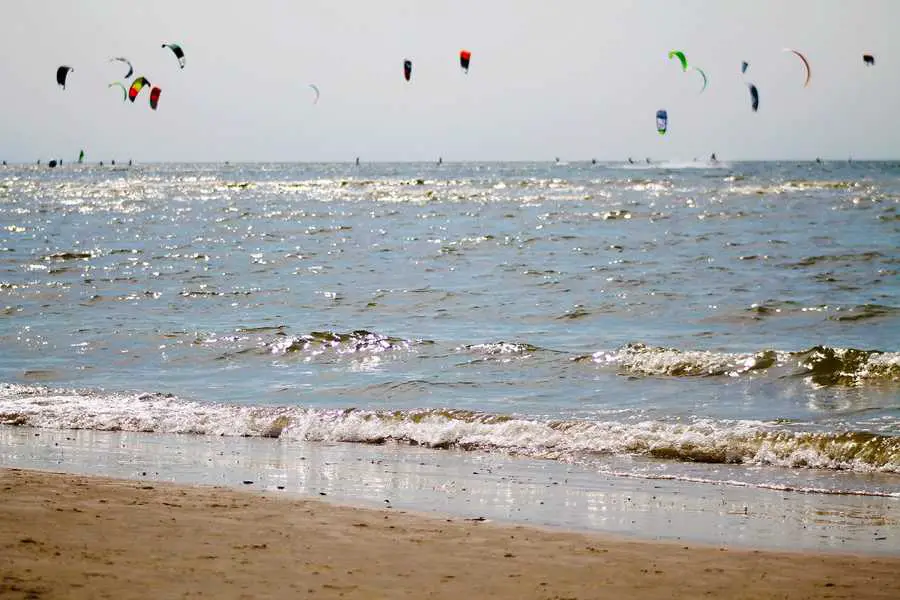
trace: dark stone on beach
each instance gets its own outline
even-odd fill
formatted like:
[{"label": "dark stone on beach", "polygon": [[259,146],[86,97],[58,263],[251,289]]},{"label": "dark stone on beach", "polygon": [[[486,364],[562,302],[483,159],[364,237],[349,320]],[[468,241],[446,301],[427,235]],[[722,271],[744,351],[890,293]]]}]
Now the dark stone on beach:
[{"label": "dark stone on beach", "polygon": [[284,490],[285,488],[285,486],[281,485],[277,486],[276,486],[278,490]]},{"label": "dark stone on beach", "polygon": [[327,492],[319,492],[319,495],[324,496],[328,495],[325,493]]},{"label": "dark stone on beach", "polygon": [[244,480],[242,483],[245,485],[252,485],[254,482],[251,480]]}]

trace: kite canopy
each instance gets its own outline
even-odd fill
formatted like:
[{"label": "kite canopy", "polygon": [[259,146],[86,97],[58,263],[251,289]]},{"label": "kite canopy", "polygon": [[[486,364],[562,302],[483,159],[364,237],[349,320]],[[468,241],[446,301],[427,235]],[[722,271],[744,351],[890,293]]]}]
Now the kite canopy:
[{"label": "kite canopy", "polygon": [[315,96],[313,102],[315,105],[318,101],[320,96],[320,92],[318,87],[317,86],[313,84],[309,84],[309,87],[315,92]]},{"label": "kite canopy", "polygon": [[746,73],[747,70],[749,66],[749,63],[746,61],[742,61],[741,66],[741,72],[742,74]]},{"label": "kite canopy", "polygon": [[133,68],[131,62],[127,58],[121,57],[115,57],[108,60],[111,62],[116,61],[125,63],[128,67],[128,71],[123,77],[127,79],[133,75]]},{"label": "kite canopy", "polygon": [[668,53],[668,59],[677,58],[681,65],[683,71],[688,71],[688,63],[685,55],[682,51],[678,50],[673,50]]},{"label": "kite canopy", "polygon": [[406,59],[403,63],[403,69],[404,77],[407,82],[411,79],[412,68],[412,64],[411,60]]},{"label": "kite canopy", "polygon": [[696,71],[702,76],[703,80],[703,85],[700,91],[701,94],[706,88],[708,83],[708,79],[707,76],[703,70],[697,67],[692,67],[692,69]]},{"label": "kite canopy", "polygon": [[128,89],[123,83],[116,81],[108,84],[108,88],[117,87],[121,88],[123,96],[123,103],[128,97]]},{"label": "kite canopy", "polygon": [[153,110],[157,109],[158,104],[161,93],[161,89],[158,87],[153,87],[150,91],[150,106]]},{"label": "kite canopy", "polygon": [[463,70],[467,73],[469,68],[471,53],[470,51],[464,49],[459,52],[460,65]]},{"label": "kite canopy", "polygon": [[662,135],[666,133],[667,129],[667,124],[668,116],[666,110],[661,109],[657,111],[656,116],[656,127],[659,134]]},{"label": "kite canopy", "polygon": [[875,64],[875,60],[873,55],[869,54],[863,54],[863,60],[865,65],[870,66],[874,66]]},{"label": "kite canopy", "polygon": [[182,49],[179,44],[173,43],[163,43],[161,48],[169,48],[173,53],[177,59],[179,66],[183,69],[185,65],[185,55]]},{"label": "kite canopy", "polygon": [[128,92],[128,96],[131,102],[134,102],[139,93],[144,87],[148,87],[151,85],[149,80],[142,76],[135,79],[132,84]]},{"label": "kite canopy", "polygon": [[58,67],[56,74],[56,80],[59,86],[65,89],[66,84],[66,80],[69,72],[74,71],[73,67],[63,65],[63,66]]},{"label": "kite canopy", "polygon": [[806,74],[805,82],[804,83],[804,87],[808,86],[811,76],[811,70],[810,65],[807,59],[803,54],[796,50],[788,48],[785,48],[784,51],[793,53],[802,61],[805,68]]},{"label": "kite canopy", "polygon": [[753,84],[751,82],[748,86],[751,98],[751,107],[754,112],[758,111],[759,101],[759,96],[757,87]]}]

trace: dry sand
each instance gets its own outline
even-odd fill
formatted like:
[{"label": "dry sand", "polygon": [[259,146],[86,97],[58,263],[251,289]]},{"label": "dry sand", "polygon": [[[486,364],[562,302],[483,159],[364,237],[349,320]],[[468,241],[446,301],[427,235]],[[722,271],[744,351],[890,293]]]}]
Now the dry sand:
[{"label": "dry sand", "polygon": [[530,528],[332,505],[319,500],[208,487],[192,487],[0,468],[0,598],[165,598],[188,597],[235,598],[525,598],[548,599],[628,598],[900,598],[900,556],[866,556],[752,551],[643,541]]}]

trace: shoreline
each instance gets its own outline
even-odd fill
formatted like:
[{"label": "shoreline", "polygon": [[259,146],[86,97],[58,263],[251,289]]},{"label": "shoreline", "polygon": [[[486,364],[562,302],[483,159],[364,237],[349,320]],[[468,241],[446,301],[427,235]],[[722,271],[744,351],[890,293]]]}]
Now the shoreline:
[{"label": "shoreline", "polygon": [[900,498],[821,495],[706,483],[620,477],[561,462],[464,451],[440,450],[394,444],[374,445],[338,443],[291,442],[273,439],[92,431],[66,431],[0,426],[0,467],[115,478],[150,485],[158,483],[215,486],[301,498],[321,498],[341,505],[409,511],[426,516],[478,519],[585,534],[612,535],[626,539],[698,544],[762,550],[853,553],[877,556],[900,554]]},{"label": "shoreline", "polygon": [[208,595],[215,597],[247,597],[394,598],[411,597],[580,598],[606,597],[653,598],[695,598],[703,594],[734,598],[892,598],[900,585],[900,557],[806,552],[778,552],[626,539],[612,535],[575,533],[519,525],[487,523],[472,519],[430,517],[392,509],[357,508],[274,493],[0,468],[0,545],[4,547],[0,596],[14,598],[138,598]]}]

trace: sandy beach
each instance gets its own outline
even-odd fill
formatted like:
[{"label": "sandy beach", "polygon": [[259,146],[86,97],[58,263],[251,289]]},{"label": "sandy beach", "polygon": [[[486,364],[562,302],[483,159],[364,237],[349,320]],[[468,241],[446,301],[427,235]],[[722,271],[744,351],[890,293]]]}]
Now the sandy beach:
[{"label": "sandy beach", "polygon": [[255,492],[203,486],[187,486],[13,469],[0,470],[0,547],[0,596],[7,598],[161,598],[202,596],[221,598],[463,598],[694,598],[703,596],[737,598],[895,598],[900,585],[900,557],[762,551],[666,542],[648,542],[454,518],[440,518],[398,511],[354,508],[269,492]]}]

